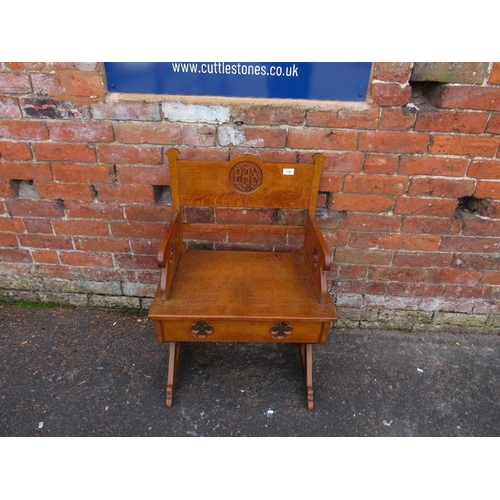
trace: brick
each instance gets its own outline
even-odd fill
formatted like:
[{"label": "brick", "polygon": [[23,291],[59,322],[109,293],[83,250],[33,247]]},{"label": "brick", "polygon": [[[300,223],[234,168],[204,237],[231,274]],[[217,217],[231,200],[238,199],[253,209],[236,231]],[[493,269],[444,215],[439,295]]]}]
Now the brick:
[{"label": "brick", "polygon": [[228,241],[232,243],[250,243],[268,245],[286,245],[286,234],[264,234],[254,233],[256,234],[248,233],[237,233],[228,232]]},{"label": "brick", "polygon": [[411,77],[412,81],[436,82],[451,83],[482,83],[486,77],[489,63],[481,62],[415,62]]},{"label": "brick", "polygon": [[219,148],[203,148],[184,148],[181,152],[182,154],[181,159],[193,160],[214,161],[227,161],[230,155],[230,154],[227,150]]},{"label": "brick", "polygon": [[477,313],[481,313],[492,314],[490,321],[495,321],[495,314],[496,316],[496,323],[493,323],[492,327],[494,328],[497,327],[494,333],[498,333],[498,328],[499,322],[498,317],[500,314],[500,304],[499,300],[490,302],[482,300],[483,301],[477,301],[474,305],[474,311]]},{"label": "brick", "polygon": [[159,222],[169,223],[173,212],[172,207],[163,205],[150,206],[132,205],[125,208],[126,219],[130,221]]},{"label": "brick", "polygon": [[0,217],[0,232],[12,232],[16,233],[23,232],[24,228],[23,220],[17,218],[5,217]]},{"label": "brick", "polygon": [[283,129],[257,128],[245,128],[245,145],[249,147],[270,148],[284,148],[287,140],[286,135],[286,131]]},{"label": "brick", "polygon": [[361,172],[364,158],[363,154],[357,153],[333,154],[326,154],[322,172]]},{"label": "brick", "polygon": [[[500,251],[500,243],[497,237],[478,237],[483,233],[472,231],[466,231],[464,236],[443,236],[439,249],[441,251],[459,252],[480,253],[492,253]],[[493,236],[492,232],[486,232],[486,236]],[[498,234],[498,229],[500,228],[500,224],[497,222],[496,229]]]},{"label": "brick", "polygon": [[[6,199],[13,198],[17,197],[18,193],[17,192],[16,187],[12,182],[3,180],[5,181],[0,180],[0,197]],[[0,201],[0,214],[5,212],[2,204]]]},{"label": "brick", "polygon": [[401,158],[398,173],[404,175],[425,175],[436,176],[459,177],[465,176],[469,160],[452,158],[436,158],[425,156],[420,157],[405,157]]},{"label": "brick", "polygon": [[340,228],[354,231],[375,232],[377,233],[382,232],[393,232],[398,230],[401,224],[401,220],[400,217],[394,216],[367,214],[360,214],[348,213],[344,220],[338,223]]},{"label": "brick", "polygon": [[439,236],[422,234],[420,235],[386,234],[381,236],[380,241],[380,248],[417,251],[436,251],[439,247],[441,237]]},{"label": "brick", "polygon": [[138,184],[164,186],[170,185],[170,170],[162,166],[155,167],[141,166],[127,166],[119,165],[116,167],[117,179],[122,185],[134,184]]},{"label": "brick", "polygon": [[472,160],[469,168],[467,174],[468,177],[472,177],[478,179],[500,179],[500,160]]},{"label": "brick", "polygon": [[[306,211],[298,210],[293,210],[279,209],[277,212],[277,224],[282,225],[299,225],[304,226],[306,222]],[[317,214],[316,220],[320,226],[325,223],[325,218],[321,217],[321,214]]]},{"label": "brick", "polygon": [[222,124],[228,122],[230,118],[230,112],[231,110],[229,106],[209,106],[194,104],[185,104],[178,102],[162,102],[162,108],[164,119],[173,122],[177,121],[181,122],[196,123]]},{"label": "brick", "polygon": [[423,134],[408,133],[370,132],[360,132],[358,147],[361,151],[385,153],[412,153],[410,154],[424,153],[427,151],[428,137]]},{"label": "brick", "polygon": [[52,221],[52,225],[56,234],[69,235],[74,235],[105,236],[109,235],[109,231],[108,222],[101,220],[93,220],[90,224],[88,220],[57,219]]},{"label": "brick", "polygon": [[349,236],[348,232],[344,231],[326,232],[326,230],[323,234],[328,247],[333,249],[334,248],[347,247],[349,240]]},{"label": "brick", "polygon": [[254,148],[254,147],[269,148],[281,148],[285,147],[286,139],[286,131],[282,129],[252,128],[244,128],[228,126],[222,126],[217,128],[217,141],[219,145],[223,147],[230,146],[236,146]]},{"label": "brick", "polygon": [[144,185],[129,185],[107,184],[95,184],[94,187],[97,193],[97,198],[100,202],[127,203],[144,203],[153,204],[155,201],[154,191],[152,186]]},{"label": "brick", "polygon": [[494,62],[491,69],[490,76],[488,80],[488,83],[497,85],[500,84],[500,63],[498,62]]},{"label": "brick", "polygon": [[356,148],[356,132],[346,131],[314,129],[302,129],[290,128],[288,135],[288,147],[299,149],[312,149],[319,150],[323,149],[330,150],[341,150],[354,151]]},{"label": "brick", "polygon": [[330,210],[354,212],[389,212],[392,208],[394,201],[392,197],[386,196],[360,195],[354,194],[332,193],[328,207]]},{"label": "brick", "polygon": [[453,259],[450,266],[471,270],[492,270],[496,271],[500,270],[500,260],[497,254],[481,254],[463,253],[453,254]]},{"label": "brick", "polygon": [[438,267],[436,268],[447,268],[450,266],[452,258],[452,254],[448,253],[427,252],[415,251],[417,252],[409,251],[396,251],[391,265],[395,268],[409,267],[426,268]]},{"label": "brick", "polygon": [[446,198],[459,198],[472,195],[475,188],[475,184],[474,180],[437,178],[419,178],[421,177],[411,179],[408,191],[408,196],[424,196]]},{"label": "brick", "polygon": [[239,224],[272,224],[274,219],[273,214],[273,210],[247,209],[215,208],[215,218],[218,223]]},{"label": "brick", "polygon": [[61,82],[57,76],[58,75],[52,74],[36,73],[31,75],[31,80],[33,88],[33,92],[40,95],[57,96],[64,92],[64,88],[61,84]]},{"label": "brick", "polygon": [[71,69],[75,63],[67,62],[8,62],[5,63],[7,67],[13,70],[28,71],[50,71],[56,69]]},{"label": "brick", "polygon": [[116,220],[124,220],[124,210],[121,205],[110,203],[86,203],[78,201],[65,201],[65,206],[67,217],[75,219],[104,219],[109,221]]},{"label": "brick", "polygon": [[183,144],[190,146],[200,146],[204,147],[215,146],[216,140],[216,127],[206,126],[195,127],[193,126],[183,126]]},{"label": "brick", "polygon": [[72,183],[105,183],[114,181],[114,174],[112,166],[87,164],[66,164],[52,163],[52,170],[55,180],[59,182]]},{"label": "brick", "polygon": [[314,111],[308,111],[306,117],[306,126],[321,127],[344,128],[358,129],[375,130],[377,127],[379,116],[379,109],[376,107],[371,107],[367,109],[341,109],[337,111],[324,110]]},{"label": "brick", "polygon": [[27,217],[64,217],[64,208],[62,204],[57,202],[46,201],[20,200],[5,201],[5,204],[9,214],[12,216]]},{"label": "brick", "polygon": [[380,265],[382,266],[390,264],[392,259],[392,252],[384,250],[358,249],[354,248],[336,248],[334,256],[334,262],[346,263],[360,265]]},{"label": "brick", "polygon": [[130,123],[115,123],[114,128],[117,141],[122,143],[137,144],[149,144],[174,145],[182,143],[181,126],[172,124]]},{"label": "brick", "polygon": [[87,162],[95,162],[96,158],[95,150],[87,145],[81,144],[34,143],[34,152],[37,160],[60,161]]},{"label": "brick", "polygon": [[422,280],[425,272],[423,269],[415,268],[397,268],[375,267],[370,267],[368,270],[367,280],[377,280],[399,282],[418,282]]},{"label": "brick", "polygon": [[93,201],[95,196],[94,190],[90,184],[81,184],[43,183],[37,183],[36,187],[41,198],[51,200],[66,200],[89,201]]},{"label": "brick", "polygon": [[30,80],[29,75],[24,74],[12,73],[0,73],[0,93],[21,94],[27,93],[31,92],[31,84]]},{"label": "brick", "polygon": [[477,198],[487,198],[500,199],[500,181],[494,182],[496,181],[478,181],[473,195]]},{"label": "brick", "polygon": [[378,128],[379,130],[392,131],[404,131],[413,129],[416,119],[416,115],[414,111],[407,108],[399,108],[397,109],[383,109]]},{"label": "brick", "polygon": [[482,273],[481,283],[493,285],[500,285],[500,271],[498,272],[492,271],[489,271]]},{"label": "brick", "polygon": [[110,123],[106,122],[49,122],[48,125],[49,133],[52,140],[66,142],[110,142],[114,140],[114,135],[112,127]]},{"label": "brick", "polygon": [[445,84],[437,86],[428,94],[429,100],[436,106],[441,108],[456,109],[466,109],[477,110],[496,111],[500,110],[500,88],[496,87],[486,87],[468,86],[464,85],[460,86],[449,86]]},{"label": "brick", "polygon": [[428,132],[452,132],[472,134],[478,134],[484,132],[489,113],[471,112],[449,111],[434,110],[436,111],[423,111],[418,114],[417,120],[415,126],[415,131]]},{"label": "brick", "polygon": [[368,174],[394,174],[398,168],[399,162],[399,156],[395,155],[375,154],[367,154],[365,158],[363,167],[363,171]]},{"label": "brick", "polygon": [[374,103],[380,106],[402,106],[409,103],[411,98],[411,86],[397,83],[389,83],[372,81],[369,92],[370,97]]},{"label": "brick", "polygon": [[373,63],[372,76],[373,79],[387,82],[396,82],[403,83],[407,82],[411,74],[412,68],[412,64],[408,62],[377,62]]},{"label": "brick", "polygon": [[25,218],[23,220],[25,228],[28,233],[49,234],[53,234],[53,230],[52,225],[50,219],[38,218]]},{"label": "brick", "polygon": [[49,135],[45,123],[41,122],[10,120],[0,120],[0,137],[5,138],[19,139],[42,140],[48,139]]},{"label": "brick", "polygon": [[21,118],[21,111],[19,106],[19,102],[17,98],[2,96],[0,96],[0,118]]},{"label": "brick", "polygon": [[111,256],[107,254],[101,253],[77,252],[60,252],[59,256],[62,264],[73,266],[80,266],[89,267],[93,266],[110,268],[113,267],[113,261]]},{"label": "brick", "polygon": [[404,218],[401,228],[401,231],[405,233],[411,233],[424,234],[428,233],[437,234],[447,234],[460,232],[461,228],[461,222],[453,218],[445,217],[442,218],[434,217],[409,216]]},{"label": "brick", "polygon": [[5,161],[0,164],[0,179],[36,180],[37,181],[52,181],[52,173],[50,169],[50,165],[46,163],[10,162]]},{"label": "brick", "polygon": [[188,223],[215,223],[215,208],[205,207],[183,207],[182,212],[182,218],[183,222]]},{"label": "brick", "polygon": [[365,295],[385,295],[387,287],[387,282],[353,281],[339,281],[334,283],[334,287],[336,294],[349,293],[359,293]]},{"label": "brick", "polygon": [[500,134],[500,114],[495,114],[497,115],[492,115],[490,120],[486,128],[486,132],[488,133],[495,134]]},{"label": "brick", "polygon": [[472,214],[462,214],[463,224],[462,234],[466,236],[493,236],[497,237],[500,233],[500,219],[496,219],[483,217],[478,217]]},{"label": "brick", "polygon": [[9,262],[15,262],[30,263],[32,262],[32,258],[29,251],[22,249],[14,249],[2,248],[0,251],[0,263]]},{"label": "brick", "polygon": [[105,238],[101,237],[91,238],[87,237],[85,238],[73,238],[76,249],[81,251],[90,252],[122,253],[129,252],[131,249],[128,239],[116,238]]},{"label": "brick", "polygon": [[398,176],[361,175],[349,175],[344,178],[343,188],[343,192],[348,193],[370,194],[381,195],[400,195],[405,193],[408,185],[408,180],[406,177]]},{"label": "brick", "polygon": [[153,268],[157,266],[156,259],[155,255],[150,256],[144,255],[116,255],[115,258],[120,268],[141,269],[149,269]]},{"label": "brick", "polygon": [[[366,279],[367,275],[367,266],[350,265],[346,265],[342,264],[343,265],[338,265],[338,279],[352,279],[357,280],[362,279]],[[332,264],[332,270],[334,267]]]},{"label": "brick", "polygon": [[[445,286],[443,293],[443,297],[470,298],[476,298],[486,300],[490,300],[496,297],[497,291],[495,287],[477,286],[471,286],[450,284]],[[471,318],[471,315],[467,315],[467,319],[472,322],[477,318]],[[484,314],[481,321],[486,322],[486,316]]]},{"label": "brick", "polygon": [[303,122],[304,116],[304,112],[298,109],[280,106],[264,105],[258,105],[254,106],[243,106],[236,109],[232,108],[233,121],[235,124],[248,125],[299,125]]},{"label": "brick", "polygon": [[33,260],[36,263],[59,264],[59,259],[57,251],[53,250],[35,250],[31,252]]},{"label": "brick", "polygon": [[139,239],[130,241],[130,246],[132,253],[139,255],[145,255],[156,256],[158,252],[158,249],[161,243],[160,239],[156,240],[148,239]]},{"label": "brick", "polygon": [[442,295],[443,287],[441,284],[413,283],[400,283],[392,282],[388,284],[387,295],[417,297],[436,297]]},{"label": "brick", "polygon": [[56,249],[70,249],[73,247],[71,238],[69,236],[65,236],[42,234],[21,234],[17,236],[22,247],[33,248]]},{"label": "brick", "polygon": [[158,239],[162,238],[166,227],[166,223],[155,223],[133,222],[111,222],[110,225],[112,236],[132,238],[149,238]]},{"label": "brick", "polygon": [[71,72],[68,76],[72,86],[71,94],[77,97],[81,97],[98,98],[104,96],[104,89],[102,77],[99,73],[91,71],[78,71],[76,72]]},{"label": "brick", "polygon": [[111,101],[104,103],[95,103],[91,105],[91,107],[94,119],[101,120],[118,120],[153,121],[161,121],[160,111],[160,107],[158,103],[152,103],[128,101]]},{"label": "brick", "polygon": [[372,233],[353,233],[349,235],[348,245],[353,248],[377,248],[379,245],[379,239],[380,239],[379,235]]},{"label": "brick", "polygon": [[51,98],[20,98],[20,104],[23,116],[30,118],[66,119],[71,120],[85,120],[90,119],[90,112],[88,107],[84,105],[78,105],[70,101],[55,100]]},{"label": "brick", "polygon": [[159,147],[126,146],[124,146],[103,144],[98,146],[98,158],[100,162],[107,163],[149,164],[161,164],[163,160],[162,155],[162,149]]},{"label": "brick", "polygon": [[486,137],[455,135],[435,135],[430,137],[430,145],[429,150],[431,154],[444,154],[462,156],[494,156],[499,146],[499,142],[498,138],[491,137]]},{"label": "brick", "polygon": [[337,192],[341,190],[342,182],[342,176],[336,174],[322,173],[320,180],[319,190],[323,192]]},{"label": "brick", "polygon": [[3,158],[5,160],[31,160],[33,157],[31,149],[29,143],[21,142],[12,142],[2,141],[0,144],[0,158]]},{"label": "brick", "polygon": [[443,217],[451,216],[454,212],[458,202],[454,200],[431,198],[412,198],[398,197],[395,202],[394,211],[395,214],[412,215],[426,216]]}]

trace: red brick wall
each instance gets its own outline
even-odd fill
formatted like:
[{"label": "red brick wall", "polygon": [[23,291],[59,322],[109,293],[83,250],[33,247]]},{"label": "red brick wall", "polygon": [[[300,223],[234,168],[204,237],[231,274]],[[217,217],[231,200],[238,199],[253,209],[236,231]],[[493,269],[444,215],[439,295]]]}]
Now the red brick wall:
[{"label": "red brick wall", "polygon": [[159,195],[168,194],[169,172],[164,150],[175,145],[185,157],[228,158],[247,151],[266,160],[307,161],[318,150],[326,155],[317,217],[334,255],[329,278],[343,326],[378,326],[415,329],[464,328],[500,332],[500,63],[374,63],[368,99],[365,103],[282,102],[241,100],[186,99],[179,103],[166,98],[107,94],[103,66],[98,63],[0,63],[0,298],[51,301],[86,306],[111,306],[148,307],[158,279],[155,254],[172,207]]}]

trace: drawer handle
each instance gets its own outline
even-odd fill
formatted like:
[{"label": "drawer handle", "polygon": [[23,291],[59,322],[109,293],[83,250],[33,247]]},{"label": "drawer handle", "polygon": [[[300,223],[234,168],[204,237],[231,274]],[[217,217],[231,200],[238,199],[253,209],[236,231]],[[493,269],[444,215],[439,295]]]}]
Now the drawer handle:
[{"label": "drawer handle", "polygon": [[212,325],[204,321],[198,321],[192,323],[190,327],[191,331],[191,334],[197,338],[205,338],[213,334],[214,330]]},{"label": "drawer handle", "polygon": [[272,326],[270,330],[270,334],[275,338],[281,340],[287,338],[292,333],[293,329],[291,325],[286,322],[281,321],[277,324]]}]

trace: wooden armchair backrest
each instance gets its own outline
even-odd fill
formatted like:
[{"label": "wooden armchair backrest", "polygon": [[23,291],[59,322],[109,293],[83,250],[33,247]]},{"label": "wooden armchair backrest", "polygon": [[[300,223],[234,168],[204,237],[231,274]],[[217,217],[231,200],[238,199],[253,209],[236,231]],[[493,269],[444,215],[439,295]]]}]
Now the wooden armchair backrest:
[{"label": "wooden armchair backrest", "polygon": [[313,155],[313,164],[265,162],[252,155],[243,155],[228,161],[178,159],[180,152],[176,149],[169,149],[166,153],[169,160],[171,178],[172,200],[173,209],[180,212],[182,207],[215,207],[238,208],[282,209],[307,210],[311,217],[315,215],[320,178],[324,157],[321,153]]}]

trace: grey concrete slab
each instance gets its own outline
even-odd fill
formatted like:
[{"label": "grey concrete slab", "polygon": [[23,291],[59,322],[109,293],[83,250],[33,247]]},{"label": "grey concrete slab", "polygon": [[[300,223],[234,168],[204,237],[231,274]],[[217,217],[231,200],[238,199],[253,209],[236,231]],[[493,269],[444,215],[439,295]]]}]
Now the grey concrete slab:
[{"label": "grey concrete slab", "polygon": [[306,410],[301,369],[297,346],[268,344],[187,344],[183,350],[174,405],[170,410],[164,406],[168,346],[157,344],[153,324],[143,317],[123,313],[72,308],[28,309],[4,304],[0,309],[0,436],[7,436],[391,436],[499,436],[500,429],[500,337],[491,335],[385,331],[375,330],[334,330],[325,346],[314,346],[315,411]]}]

